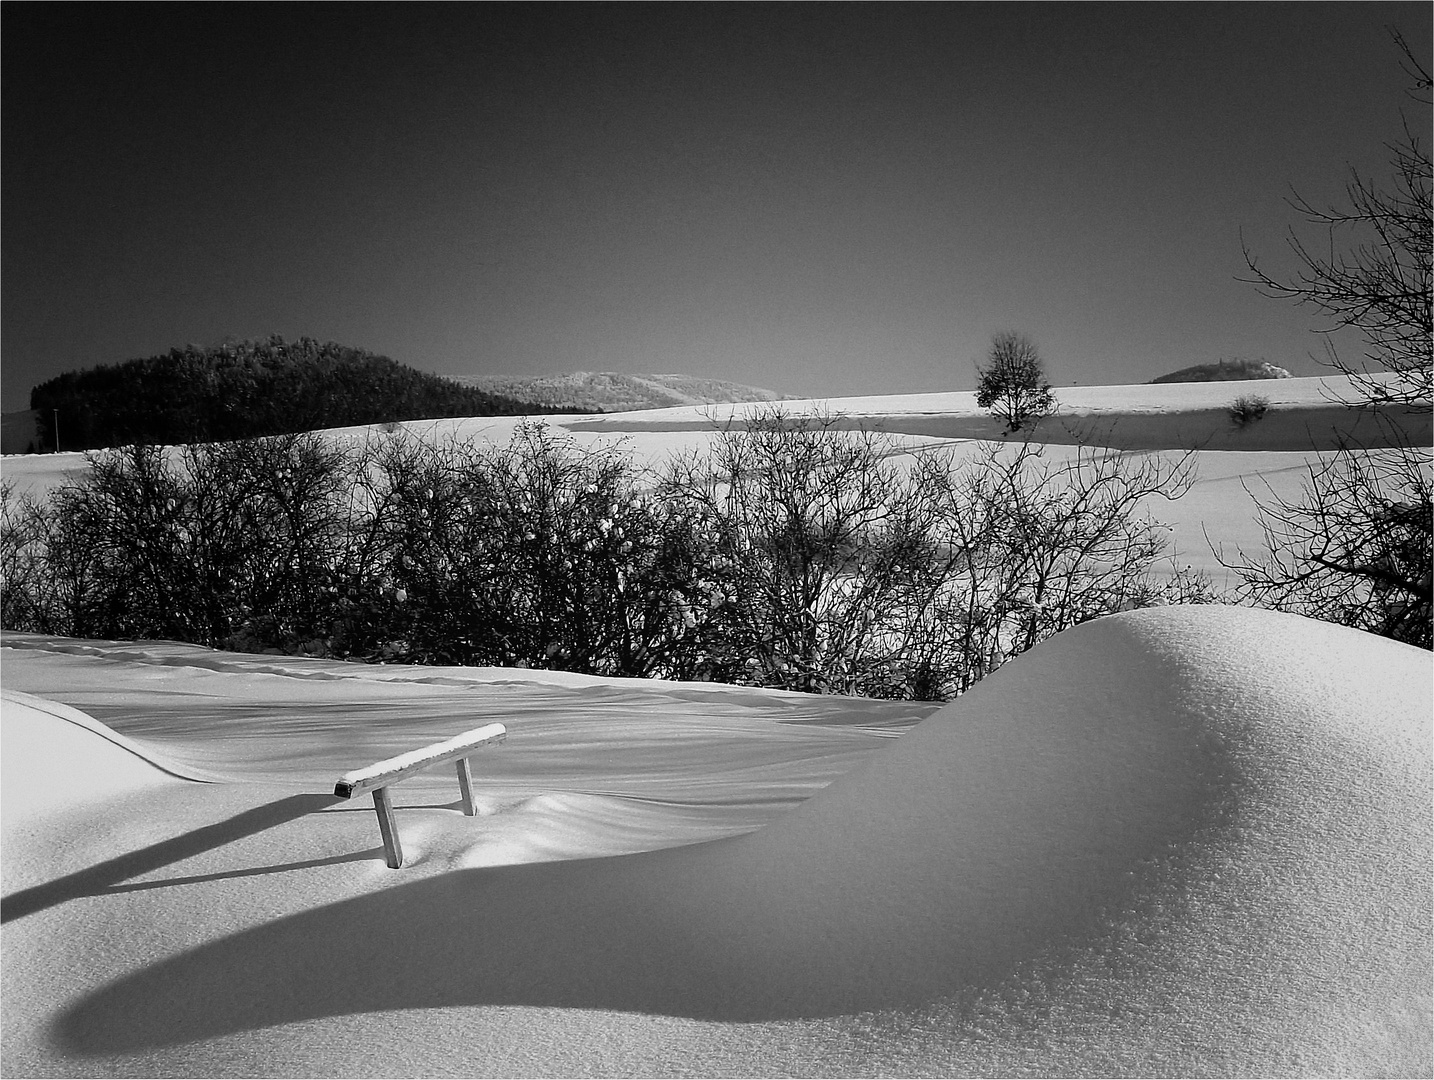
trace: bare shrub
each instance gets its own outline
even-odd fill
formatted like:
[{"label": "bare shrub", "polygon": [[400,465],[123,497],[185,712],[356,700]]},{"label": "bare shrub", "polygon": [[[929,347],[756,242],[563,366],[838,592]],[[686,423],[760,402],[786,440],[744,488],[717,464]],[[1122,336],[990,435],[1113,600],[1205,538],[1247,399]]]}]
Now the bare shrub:
[{"label": "bare shrub", "polygon": [[1434,506],[1431,502],[1431,463],[1428,449],[1409,448],[1392,451],[1343,451],[1311,468],[1301,499],[1272,498],[1260,507],[1260,523],[1268,550],[1262,555],[1221,562],[1241,575],[1241,594],[1252,603],[1355,627],[1424,648],[1431,648],[1431,563],[1434,559]]},{"label": "bare shrub", "polygon": [[1073,460],[1054,461],[1028,444],[1014,449],[992,448],[973,461],[954,466],[948,457],[924,463],[918,480],[937,509],[936,549],[941,553],[940,573],[928,579],[922,597],[910,610],[907,637],[942,697],[960,693],[1008,660],[1059,631],[1100,615],[1164,603],[1208,602],[1214,597],[1204,576],[1175,568],[1164,578],[1155,572],[1168,544],[1167,531],[1143,509],[1149,499],[1179,499],[1188,489],[1194,474],[1188,456],[1170,464],[1155,457],[1081,449]]},{"label": "bare shrub", "polygon": [[65,543],[47,507],[28,496],[17,496],[13,482],[0,482],[0,624],[7,628],[59,634],[70,632],[74,600],[87,594],[83,569],[78,584],[63,572],[59,554]]},{"label": "bare shrub", "polygon": [[886,459],[889,443],[873,433],[836,431],[830,418],[791,418],[775,408],[720,433],[709,457],[674,463],[659,488],[662,500],[683,515],[694,533],[695,575],[676,590],[694,647],[684,656],[682,675],[816,692],[870,693],[893,680],[891,668],[899,653],[889,629],[914,576],[924,568],[922,557],[930,516],[911,484]]},{"label": "bare shrub", "polygon": [[685,536],[642,490],[641,475],[622,448],[587,450],[539,423],[524,423],[503,447],[451,443],[440,448],[405,440],[392,441],[375,456],[367,484],[377,523],[369,589],[351,588],[345,647],[350,654],[415,662],[514,665],[559,668],[597,674],[643,676],[668,670],[675,626],[681,625],[671,579],[689,574],[682,568]]},{"label": "bare shrub", "polygon": [[1244,427],[1263,418],[1270,406],[1269,398],[1261,395],[1245,394],[1236,398],[1229,408],[1229,413],[1232,420],[1239,427]]},{"label": "bare shrub", "polygon": [[841,430],[834,419],[791,418],[774,409],[719,433],[710,454],[673,461],[659,477],[637,470],[622,447],[586,449],[538,424],[522,424],[506,447],[385,437],[351,453],[312,435],[175,449],[136,447],[91,456],[89,473],[39,506],[0,490],[0,569],[6,626],[76,636],[177,639],[230,648],[390,661],[554,667],[597,674],[709,679],[806,691],[931,698],[953,695],[1050,634],[1088,618],[1151,603],[1205,598],[1197,579],[1154,575],[1166,536],[1140,509],[1153,496],[1178,497],[1189,483],[1184,464],[1120,454],[1081,452],[1075,461],[1050,461],[1030,445],[994,449],[972,462],[941,455],[912,457],[889,436]]},{"label": "bare shrub", "polygon": [[1091,617],[1154,603],[1209,600],[1208,583],[1184,571],[1163,580],[1153,572],[1167,533],[1141,511],[1151,497],[1179,498],[1192,480],[1188,458],[1174,464],[1123,454],[1082,452],[1074,462],[1051,463],[1035,448],[993,449],[975,461],[959,462],[949,455],[920,457],[906,471],[894,465],[892,440],[872,433],[838,431],[829,420],[792,419],[770,411],[743,428],[723,431],[710,460],[692,460],[666,477],[664,498],[693,507],[708,558],[687,594],[702,672],[715,678],[799,690],[937,699],[959,693],[1010,658],[1053,633]]},{"label": "bare shrub", "polygon": [[32,586],[28,613],[6,611],[21,627],[85,637],[178,639],[207,645],[292,647],[315,634],[321,613],[321,591],[331,575],[343,522],[336,500],[345,473],[343,455],[311,434],[182,448],[170,454],[155,446],[136,446],[89,454],[89,473],[55,491],[45,506],[25,509],[27,544],[21,547],[31,582],[47,580],[46,586]]},{"label": "bare shrub", "polygon": [[660,670],[672,614],[666,596],[666,539],[649,501],[641,492],[629,456],[619,448],[582,449],[539,424],[523,424],[507,448],[480,454],[492,485],[496,515],[491,536],[504,553],[500,579],[508,595],[505,646],[509,655],[526,663],[610,675],[649,675]]}]

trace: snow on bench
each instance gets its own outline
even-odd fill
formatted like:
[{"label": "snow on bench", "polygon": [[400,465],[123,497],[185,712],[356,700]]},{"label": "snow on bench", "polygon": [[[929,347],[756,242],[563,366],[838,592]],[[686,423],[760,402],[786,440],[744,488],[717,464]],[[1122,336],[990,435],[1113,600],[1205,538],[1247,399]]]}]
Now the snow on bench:
[{"label": "snow on bench", "polygon": [[388,867],[396,869],[402,866],[403,856],[388,790],[389,786],[426,769],[456,760],[464,815],[476,816],[469,759],[475,749],[506,739],[506,727],[500,723],[492,723],[460,734],[446,741],[429,745],[345,774],[337,782],[334,793],[337,798],[347,799],[372,791]]}]

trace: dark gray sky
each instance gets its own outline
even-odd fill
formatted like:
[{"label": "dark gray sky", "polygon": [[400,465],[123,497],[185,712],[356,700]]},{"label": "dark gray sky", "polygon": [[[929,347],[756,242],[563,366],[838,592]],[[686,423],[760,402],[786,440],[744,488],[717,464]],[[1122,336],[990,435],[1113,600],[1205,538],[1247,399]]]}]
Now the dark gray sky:
[{"label": "dark gray sky", "polygon": [[1427,63],[1431,42],[1426,3],[1255,4],[325,5],[3,5],[3,389],[5,409],[26,408],[31,385],[66,370],[233,338],[306,335],[357,345],[443,375],[553,373],[580,369],[705,374],[804,396],[965,389],[992,333],[1013,328],[1035,339],[1057,384],[1143,381],[1185,365],[1248,355],[1313,375],[1316,318],[1242,284],[1241,235],[1273,268],[1288,264],[1282,237],[1297,218],[1283,200],[1291,185],[1321,203],[1340,197],[1350,164],[1380,178],[1403,111],[1427,136],[1428,110],[1412,101],[1386,26],[1398,25]]}]

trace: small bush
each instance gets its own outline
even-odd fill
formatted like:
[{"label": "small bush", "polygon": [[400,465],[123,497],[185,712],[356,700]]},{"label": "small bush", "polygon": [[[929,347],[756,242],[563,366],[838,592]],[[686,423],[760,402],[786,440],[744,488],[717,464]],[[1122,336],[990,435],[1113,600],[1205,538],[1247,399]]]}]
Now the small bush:
[{"label": "small bush", "polygon": [[1263,418],[1270,406],[1270,400],[1264,396],[1247,394],[1237,397],[1230,407],[1229,411],[1231,418],[1236,425],[1242,428]]}]

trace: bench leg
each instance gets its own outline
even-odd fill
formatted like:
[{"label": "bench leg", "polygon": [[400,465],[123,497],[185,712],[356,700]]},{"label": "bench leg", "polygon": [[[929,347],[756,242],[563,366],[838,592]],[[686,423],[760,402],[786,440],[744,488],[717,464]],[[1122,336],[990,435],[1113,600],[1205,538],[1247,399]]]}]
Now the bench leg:
[{"label": "bench leg", "polygon": [[462,800],[464,814],[468,816],[476,816],[477,812],[473,794],[472,779],[469,758],[458,758],[456,764],[457,772]]},{"label": "bench leg", "polygon": [[402,868],[403,856],[393,810],[386,786],[372,790],[373,798],[385,851],[387,866],[395,869]]}]

